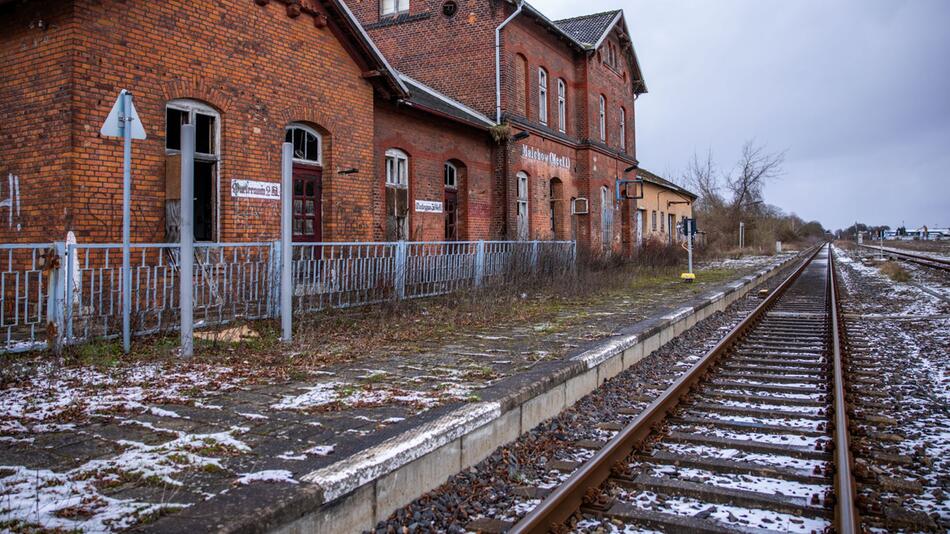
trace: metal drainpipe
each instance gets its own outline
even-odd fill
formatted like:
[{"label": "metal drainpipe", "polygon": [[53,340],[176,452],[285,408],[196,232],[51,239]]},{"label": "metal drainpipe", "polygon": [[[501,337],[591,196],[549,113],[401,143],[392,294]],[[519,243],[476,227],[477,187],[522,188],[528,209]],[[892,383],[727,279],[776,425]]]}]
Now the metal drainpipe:
[{"label": "metal drainpipe", "polygon": [[501,120],[501,75],[500,70],[501,66],[500,55],[500,49],[501,45],[500,40],[501,30],[523,10],[524,1],[522,0],[517,3],[517,9],[497,27],[495,31],[495,71],[496,105],[496,123],[500,124]]}]

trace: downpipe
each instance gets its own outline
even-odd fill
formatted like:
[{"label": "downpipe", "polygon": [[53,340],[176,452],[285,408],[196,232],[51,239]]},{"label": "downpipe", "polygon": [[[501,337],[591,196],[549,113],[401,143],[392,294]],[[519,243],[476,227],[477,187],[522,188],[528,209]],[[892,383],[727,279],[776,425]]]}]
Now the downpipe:
[{"label": "downpipe", "polygon": [[521,13],[524,4],[524,0],[520,0],[517,4],[516,10],[495,29],[495,79],[496,101],[496,124],[500,124],[502,112],[501,99],[501,74],[500,70],[501,66],[500,56],[501,52],[501,41],[500,43],[501,30],[510,22]]}]

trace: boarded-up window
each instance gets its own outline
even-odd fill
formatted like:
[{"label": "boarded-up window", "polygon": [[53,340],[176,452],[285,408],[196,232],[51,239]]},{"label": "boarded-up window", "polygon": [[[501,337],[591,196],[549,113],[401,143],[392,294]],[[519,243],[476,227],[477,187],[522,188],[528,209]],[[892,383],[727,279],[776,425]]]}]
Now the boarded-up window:
[{"label": "boarded-up window", "polygon": [[527,117],[529,108],[528,103],[528,90],[527,90],[529,78],[527,59],[522,55],[518,53],[515,57],[514,74],[514,102],[513,111],[517,114],[523,117]]}]

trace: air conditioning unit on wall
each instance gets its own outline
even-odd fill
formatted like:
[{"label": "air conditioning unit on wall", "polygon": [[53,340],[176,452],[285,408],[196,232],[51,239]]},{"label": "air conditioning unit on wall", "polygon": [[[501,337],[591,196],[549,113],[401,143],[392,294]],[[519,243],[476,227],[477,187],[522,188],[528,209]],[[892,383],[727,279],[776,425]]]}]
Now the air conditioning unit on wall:
[{"label": "air conditioning unit on wall", "polygon": [[588,199],[584,198],[577,198],[572,200],[571,209],[571,213],[575,215],[580,214],[589,214],[589,204]]}]

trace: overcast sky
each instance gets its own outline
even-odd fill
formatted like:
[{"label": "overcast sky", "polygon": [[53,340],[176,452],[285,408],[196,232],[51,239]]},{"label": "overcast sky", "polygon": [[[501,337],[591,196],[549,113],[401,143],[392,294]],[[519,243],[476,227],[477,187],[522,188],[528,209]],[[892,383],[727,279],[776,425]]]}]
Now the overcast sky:
[{"label": "overcast sky", "polygon": [[753,138],[773,151],[787,150],[784,177],[766,187],[766,201],[809,220],[817,219],[830,229],[846,227],[856,220],[872,224],[950,226],[950,0],[585,0],[529,0],[553,19],[623,7],[649,91],[637,102],[637,155],[643,167],[677,178],[694,152],[711,151],[721,171],[732,169],[744,141]]}]

